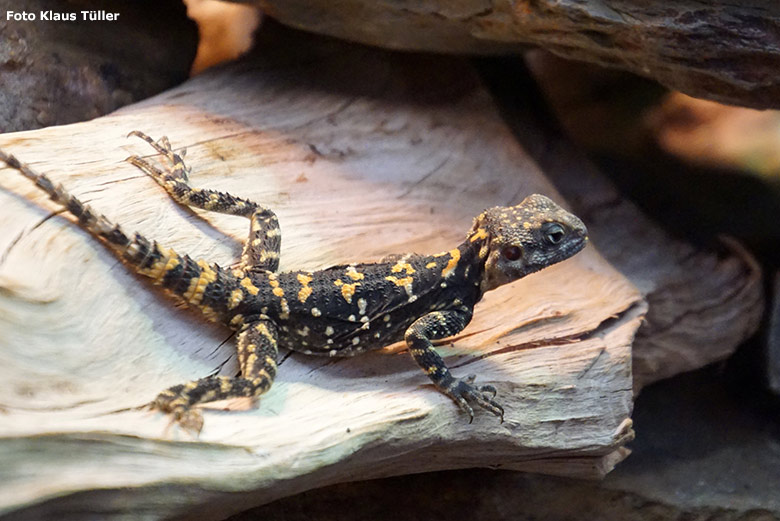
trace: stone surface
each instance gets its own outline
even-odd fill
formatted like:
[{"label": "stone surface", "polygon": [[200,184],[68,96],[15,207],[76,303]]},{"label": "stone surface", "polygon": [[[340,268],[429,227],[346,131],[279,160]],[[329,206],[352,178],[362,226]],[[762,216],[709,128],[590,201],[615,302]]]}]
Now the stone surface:
[{"label": "stone surface", "polygon": [[[92,119],[130,103],[141,100],[184,81],[188,75],[197,45],[197,30],[180,1],[123,0],[58,2],[47,0],[0,0],[0,132],[25,130]],[[81,10],[100,10],[119,14],[117,21],[82,21]],[[40,12],[76,13],[77,21],[42,21]],[[36,14],[36,21],[7,20],[8,11]]]},{"label": "stone surface", "polygon": [[526,45],[540,46],[563,57],[628,70],[694,96],[760,108],[780,107],[780,5],[774,0],[745,0],[741,2],[682,0],[541,0],[510,2],[506,0],[436,0],[377,2],[373,0],[253,0],[268,14],[291,26],[369,44],[398,49],[467,53],[506,52],[515,51]]},{"label": "stone surface", "polygon": [[771,290],[772,305],[771,306],[768,326],[766,366],[767,368],[767,378],[769,387],[776,395],[780,395],[780,271],[774,274]]}]

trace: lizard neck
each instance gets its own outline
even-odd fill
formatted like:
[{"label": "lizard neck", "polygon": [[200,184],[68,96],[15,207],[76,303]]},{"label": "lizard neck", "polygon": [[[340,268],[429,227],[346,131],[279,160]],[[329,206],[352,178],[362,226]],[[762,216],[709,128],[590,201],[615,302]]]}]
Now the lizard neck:
[{"label": "lizard neck", "polygon": [[465,241],[458,245],[456,249],[459,254],[459,258],[451,275],[446,278],[451,285],[462,286],[472,296],[474,304],[481,298],[483,293],[482,286],[485,270],[485,262],[487,258],[487,237],[477,237],[470,235]]}]

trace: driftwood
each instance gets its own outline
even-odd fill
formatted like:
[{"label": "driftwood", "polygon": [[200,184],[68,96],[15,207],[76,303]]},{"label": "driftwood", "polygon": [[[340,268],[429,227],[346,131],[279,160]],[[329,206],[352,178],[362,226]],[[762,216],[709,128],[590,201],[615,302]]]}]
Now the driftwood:
[{"label": "driftwood", "polygon": [[[481,413],[471,426],[448,398],[436,392],[400,345],[351,359],[321,359],[292,354],[282,362],[276,384],[254,409],[205,412],[205,427],[197,441],[169,424],[164,415],[134,410],[167,386],[217,371],[236,372],[229,332],[175,307],[126,270],[108,251],[58,212],[26,179],[6,168],[0,175],[0,459],[0,508],[22,518],[95,514],[107,518],[126,514],[212,518],[313,487],[336,482],[437,469],[482,466],[586,477],[600,477],[628,453],[621,446],[632,437],[630,343],[646,309],[637,290],[590,247],[569,261],[487,295],[466,331],[440,348],[453,371],[494,383],[507,410],[505,423]],[[132,128],[169,136],[176,147],[187,147],[193,182],[258,200],[277,210],[283,230],[282,268],[316,268],[346,261],[377,259],[391,252],[444,250],[462,238],[474,215],[487,206],[516,202],[534,191],[560,198],[507,130],[467,61],[398,55],[265,29],[257,58],[204,74],[167,93],[87,123],[0,136],[0,146],[67,186],[100,212],[175,249],[227,265],[236,258],[247,227],[244,220],[177,208],[150,179],[122,160],[129,155],[150,153],[144,144],[124,137]]]},{"label": "driftwood", "polygon": [[466,53],[507,52],[528,45],[540,46],[562,57],[623,69],[654,79],[667,86],[697,97],[759,108],[780,107],[780,51],[776,43],[780,29],[780,4],[772,0],[744,0],[740,2],[702,2],[691,0],[610,0],[594,1],[572,0],[541,0],[518,2],[495,2],[483,0],[400,2],[377,2],[373,0],[316,1],[308,0],[245,0],[260,7],[271,16],[291,26],[377,46],[400,49]]}]

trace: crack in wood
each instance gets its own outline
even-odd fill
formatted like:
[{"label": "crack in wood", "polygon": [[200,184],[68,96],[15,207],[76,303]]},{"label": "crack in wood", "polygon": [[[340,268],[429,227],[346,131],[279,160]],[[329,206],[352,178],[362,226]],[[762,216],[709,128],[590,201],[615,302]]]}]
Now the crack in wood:
[{"label": "crack in wood", "polygon": [[47,221],[53,217],[66,212],[66,209],[59,209],[51,212],[43,218],[38,221],[35,225],[28,229],[23,229],[8,245],[0,257],[0,265],[5,263],[13,248],[18,244],[21,239],[30,234],[41,226]]},{"label": "crack in wood", "polygon": [[[564,345],[582,342],[593,338],[602,336],[623,324],[625,321],[631,319],[635,313],[642,304],[642,300],[637,300],[615,315],[604,320],[591,330],[555,338],[544,338],[519,344],[512,344],[472,357],[461,363],[452,365],[451,368],[461,368],[490,357],[509,353],[542,347],[548,347]],[[592,364],[588,368],[592,368]],[[601,356],[602,352],[597,357]]]}]

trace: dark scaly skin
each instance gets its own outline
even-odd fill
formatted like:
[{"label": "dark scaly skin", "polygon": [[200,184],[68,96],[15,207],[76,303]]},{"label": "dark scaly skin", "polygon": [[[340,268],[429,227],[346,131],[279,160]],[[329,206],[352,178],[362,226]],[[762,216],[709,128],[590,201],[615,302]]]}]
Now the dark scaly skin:
[{"label": "dark scaly skin", "polygon": [[461,380],[451,374],[431,342],[457,334],[470,322],[474,306],[485,292],[573,256],[588,242],[584,223],[542,195],[531,195],[517,206],[490,208],[477,217],[464,242],[448,251],[431,255],[395,255],[381,262],[343,265],[313,272],[299,271],[277,273],[281,236],[276,214],[251,201],[223,193],[190,187],[187,167],[164,136],[158,142],[139,132],[132,132],[149,143],[162,156],[163,168],[134,155],[129,161],[149,174],[181,205],[250,218],[250,233],[237,268],[229,270],[175,252],[137,234],[131,236],[39,173],[0,150],[0,159],[26,176],[78,219],[79,224],[111,248],[126,264],[181,301],[201,311],[209,319],[236,330],[240,377],[212,376],[178,385],[161,392],[150,407],[168,413],[187,430],[201,431],[203,419],[195,405],[233,397],[258,397],[270,388],[276,375],[278,347],[313,355],[350,356],[404,339],[413,357],[438,389],[448,395],[473,419],[473,404],[503,418],[503,409],[494,399],[497,390],[491,385],[473,386],[474,375]]}]

